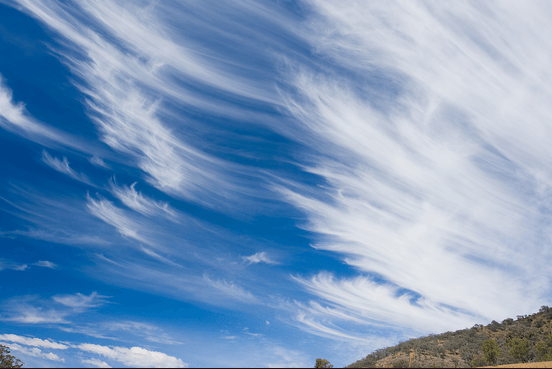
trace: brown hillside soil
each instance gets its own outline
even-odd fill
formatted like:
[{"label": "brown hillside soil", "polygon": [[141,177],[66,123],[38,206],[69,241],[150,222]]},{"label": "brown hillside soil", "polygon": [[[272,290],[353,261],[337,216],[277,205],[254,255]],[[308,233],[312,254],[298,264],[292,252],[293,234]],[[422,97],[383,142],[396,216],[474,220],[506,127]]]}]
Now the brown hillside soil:
[{"label": "brown hillside soil", "polygon": [[548,361],[544,362],[524,363],[523,363],[492,366],[487,366],[481,368],[552,368],[552,361]]}]

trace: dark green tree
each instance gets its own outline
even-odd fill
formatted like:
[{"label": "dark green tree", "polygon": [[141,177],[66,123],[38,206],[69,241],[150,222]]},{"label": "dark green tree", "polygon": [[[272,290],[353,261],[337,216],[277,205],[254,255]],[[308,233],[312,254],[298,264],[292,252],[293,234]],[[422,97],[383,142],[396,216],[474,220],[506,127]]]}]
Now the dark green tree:
[{"label": "dark green tree", "polygon": [[522,339],[518,337],[515,337],[508,342],[508,345],[511,347],[510,354],[512,356],[516,359],[521,361],[525,361],[527,355],[530,349],[528,340],[526,339]]},{"label": "dark green tree", "polygon": [[24,364],[23,362],[11,355],[9,355],[10,352],[9,347],[1,345],[0,346],[0,368],[21,368]]},{"label": "dark green tree", "polygon": [[491,339],[487,339],[483,341],[482,346],[483,351],[485,360],[487,363],[494,364],[499,355],[500,355],[501,351],[499,348],[498,344],[495,340]]},{"label": "dark green tree", "polygon": [[325,359],[317,358],[316,361],[315,368],[333,368],[333,366],[329,361]]}]

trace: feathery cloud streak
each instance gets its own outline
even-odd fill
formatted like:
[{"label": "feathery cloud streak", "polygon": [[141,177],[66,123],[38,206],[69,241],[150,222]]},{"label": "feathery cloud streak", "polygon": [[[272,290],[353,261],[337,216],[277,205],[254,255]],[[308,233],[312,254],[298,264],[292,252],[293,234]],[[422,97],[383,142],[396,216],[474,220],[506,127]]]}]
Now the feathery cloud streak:
[{"label": "feathery cloud streak", "polygon": [[91,359],[84,359],[80,362],[87,364],[93,365],[94,367],[101,368],[111,368],[111,366],[105,362],[98,359],[93,358]]},{"label": "feathery cloud streak", "polygon": [[69,147],[78,147],[82,149],[82,145],[75,144],[73,140],[65,134],[60,132],[37,121],[27,112],[23,103],[15,103],[13,100],[13,93],[6,85],[3,77],[0,74],[0,127],[8,131],[16,133],[36,142],[44,144],[62,144]]},{"label": "feathery cloud streak", "polygon": [[66,157],[63,157],[63,160],[51,156],[44,150],[42,154],[42,159],[47,165],[56,170],[62,173],[67,175],[76,180],[87,184],[91,184],[90,180],[84,174],[75,172],[69,165],[69,163]]},{"label": "feathery cloud streak", "polygon": [[[111,2],[77,2],[70,9],[48,0],[36,2],[23,0],[18,2],[24,9],[56,31],[65,38],[64,45],[71,47],[71,53],[59,51],[65,61],[82,83],[78,86],[88,97],[86,102],[92,119],[100,130],[101,140],[117,151],[135,159],[139,168],[148,174],[148,181],[164,192],[198,200],[197,193],[209,193],[220,197],[243,186],[228,179],[230,165],[195,148],[189,142],[193,137],[181,132],[193,123],[184,119],[161,103],[163,99],[175,102],[181,106],[199,107],[208,111],[217,106],[212,104],[213,94],[197,93],[198,83],[221,90],[234,98],[252,100],[256,103],[274,102],[277,92],[267,93],[266,86],[260,86],[243,71],[237,74],[225,70],[225,66],[231,69],[232,63],[221,63],[219,56],[204,57],[185,39],[171,40],[179,35],[163,28],[175,27],[168,18],[163,26],[158,18],[177,13],[186,18],[190,15],[183,9],[165,9],[161,7],[143,7],[125,8]],[[82,17],[93,23],[103,31],[95,32],[81,22]],[[169,125],[162,117],[178,118]],[[202,96],[198,103],[196,96]]]},{"label": "feathery cloud streak", "polygon": [[[16,297],[3,301],[0,307],[0,320],[5,321],[9,321],[26,324],[59,324],[63,325],[71,323],[67,319],[69,316],[81,313],[91,309],[105,304],[107,296],[102,296],[93,291],[89,296],[78,293],[73,295],[56,295],[49,299],[41,299],[37,296],[32,295]],[[29,345],[30,343],[16,341]]]},{"label": "feathery cloud streak", "polygon": [[172,220],[174,219],[176,215],[175,211],[171,209],[168,203],[158,202],[147,197],[143,196],[141,192],[136,191],[135,187],[137,182],[134,183],[129,187],[125,185],[118,186],[113,179],[111,186],[111,190],[112,194],[124,203],[128,207],[142,214],[152,216],[160,213]]},{"label": "feathery cloud streak", "polygon": [[38,266],[52,269],[56,269],[57,267],[58,266],[54,263],[53,262],[40,260],[40,261],[37,262],[32,265],[34,265]]},{"label": "feathery cloud streak", "polygon": [[27,269],[29,265],[25,264],[21,264],[8,260],[4,259],[0,259],[0,271],[7,269],[19,271],[23,271]]},{"label": "feathery cloud streak", "polygon": [[550,5],[536,2],[525,8],[498,3],[461,2],[450,8],[436,2],[357,3],[338,4],[323,0],[310,2],[317,16],[313,17],[311,41],[316,50],[349,71],[349,75],[315,74],[305,69],[289,74],[297,95],[289,94],[288,110],[303,124],[301,138],[320,153],[309,170],[327,180],[330,190],[305,188],[301,191],[280,190],[289,201],[305,211],[310,222],[305,227],[322,235],[314,247],[342,254],[346,262],[364,273],[371,273],[389,284],[361,276],[351,280],[337,279],[323,273],[311,279],[299,279],[311,292],[346,311],[403,325],[405,315],[411,319],[432,320],[440,329],[447,324],[457,327],[468,317],[449,323],[467,313],[475,317],[507,317],[516,311],[533,310],[549,297],[544,292],[551,279],[545,268],[550,259],[550,238],[551,148],[547,141],[552,133],[550,124],[552,88],[543,82],[552,79],[547,63],[550,40],[542,38],[542,27],[549,30]]},{"label": "feathery cloud streak", "polygon": [[110,201],[103,199],[96,200],[89,196],[86,199],[88,199],[87,207],[90,213],[100,219],[116,228],[121,235],[134,239],[138,241],[150,244],[151,243],[138,234],[138,230],[139,226],[133,220],[126,216],[122,210],[114,206]]}]

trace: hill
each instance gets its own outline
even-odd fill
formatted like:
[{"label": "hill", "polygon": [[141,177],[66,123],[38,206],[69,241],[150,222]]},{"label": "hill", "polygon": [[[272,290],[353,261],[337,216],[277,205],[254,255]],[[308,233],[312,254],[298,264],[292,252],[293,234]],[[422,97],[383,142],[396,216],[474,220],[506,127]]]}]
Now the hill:
[{"label": "hill", "polygon": [[543,305],[538,313],[506,319],[500,323],[493,321],[487,326],[476,324],[472,328],[423,337],[402,342],[395,346],[377,350],[347,367],[351,368],[372,368],[376,367],[393,368],[420,367],[448,367],[455,368],[522,363],[532,363],[552,360],[552,308]]}]

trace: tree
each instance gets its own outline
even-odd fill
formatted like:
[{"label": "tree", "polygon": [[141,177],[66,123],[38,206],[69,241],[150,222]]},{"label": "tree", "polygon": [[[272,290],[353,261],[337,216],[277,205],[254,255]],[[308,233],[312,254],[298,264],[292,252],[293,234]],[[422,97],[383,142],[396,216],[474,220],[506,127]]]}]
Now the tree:
[{"label": "tree", "polygon": [[482,344],[482,348],[484,353],[485,361],[492,364],[496,362],[497,357],[500,355],[501,351],[499,348],[498,344],[495,340],[491,339],[485,339]]},{"label": "tree", "polygon": [[325,359],[317,358],[316,361],[315,368],[333,368],[333,366],[329,361]]},{"label": "tree", "polygon": [[10,352],[9,347],[1,345],[0,346],[0,368],[21,368],[24,364],[23,362],[11,355],[9,355]]},{"label": "tree", "polygon": [[529,351],[529,343],[527,339],[522,339],[518,337],[514,338],[508,342],[508,344],[511,348],[510,352],[510,355],[517,359],[521,361],[524,361]]},{"label": "tree", "polygon": [[500,324],[500,323],[496,322],[498,321],[493,320],[488,326],[489,328],[492,332],[496,332],[498,330],[502,328]]},{"label": "tree", "polygon": [[507,318],[502,321],[502,324],[508,326],[512,325],[514,321],[512,318]]}]

